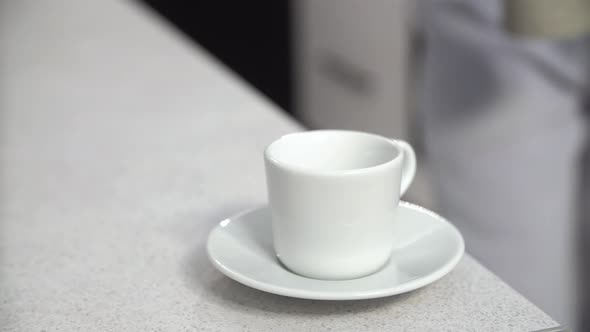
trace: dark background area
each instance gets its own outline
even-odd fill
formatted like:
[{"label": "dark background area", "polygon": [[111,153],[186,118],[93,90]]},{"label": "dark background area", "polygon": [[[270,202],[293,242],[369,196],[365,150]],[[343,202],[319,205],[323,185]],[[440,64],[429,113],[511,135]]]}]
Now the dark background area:
[{"label": "dark background area", "polygon": [[216,1],[143,0],[146,4],[159,13],[193,40],[201,45],[286,111],[292,111],[291,81],[291,25],[290,4],[288,0],[235,1],[222,0]]}]

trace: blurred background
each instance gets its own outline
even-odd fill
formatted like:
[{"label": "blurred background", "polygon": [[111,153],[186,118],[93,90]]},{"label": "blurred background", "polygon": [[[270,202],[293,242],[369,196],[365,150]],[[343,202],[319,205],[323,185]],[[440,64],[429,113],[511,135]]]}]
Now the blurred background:
[{"label": "blurred background", "polygon": [[203,46],[286,112],[309,128],[336,128],[362,130],[411,141],[420,155],[417,180],[405,198],[433,209],[454,222],[466,237],[467,251],[558,321],[581,331],[590,331],[590,326],[580,314],[588,310],[588,251],[590,191],[590,156],[588,138],[590,51],[590,0],[439,1],[385,0],[298,0],[242,2],[218,1],[201,2],[146,0],[146,4],[166,18],[189,38]]}]

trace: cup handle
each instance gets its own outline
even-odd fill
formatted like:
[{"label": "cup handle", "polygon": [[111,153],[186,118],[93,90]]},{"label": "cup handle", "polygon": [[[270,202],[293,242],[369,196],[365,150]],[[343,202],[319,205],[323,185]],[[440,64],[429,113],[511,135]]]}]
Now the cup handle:
[{"label": "cup handle", "polygon": [[403,154],[403,160],[401,181],[400,190],[400,196],[404,194],[407,190],[411,184],[415,176],[416,170],[416,156],[414,150],[410,144],[405,141],[401,140],[392,139],[393,142],[399,147]]}]

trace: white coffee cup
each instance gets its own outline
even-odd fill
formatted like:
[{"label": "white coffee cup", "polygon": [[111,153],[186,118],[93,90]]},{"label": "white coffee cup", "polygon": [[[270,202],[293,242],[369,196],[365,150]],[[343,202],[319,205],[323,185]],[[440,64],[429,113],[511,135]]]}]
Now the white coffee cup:
[{"label": "white coffee cup", "polygon": [[389,260],[393,247],[393,237],[397,208],[400,196],[408,189],[415,175],[416,165],[415,153],[408,143],[362,132],[338,130],[318,130],[285,135],[269,145],[264,152],[275,251],[281,262],[293,272],[310,278],[336,280],[357,278],[368,275],[378,270]]}]

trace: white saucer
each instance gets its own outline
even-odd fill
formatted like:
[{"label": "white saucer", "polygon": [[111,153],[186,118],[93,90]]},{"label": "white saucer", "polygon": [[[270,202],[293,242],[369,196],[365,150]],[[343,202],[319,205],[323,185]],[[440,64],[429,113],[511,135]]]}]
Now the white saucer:
[{"label": "white saucer", "polygon": [[217,269],[229,277],[245,285],[264,291],[281,295],[300,298],[324,300],[348,300],[384,297],[411,291],[429,284],[441,278],[454,268],[464,253],[464,241],[458,230],[446,220],[425,208],[405,202],[400,202],[396,232],[392,239],[396,244],[390,260],[382,269],[372,275],[352,280],[334,281],[310,279],[291,272],[280,264],[273,251],[269,208],[265,207],[247,211],[222,221],[211,232],[208,239],[207,248],[209,259]]}]

